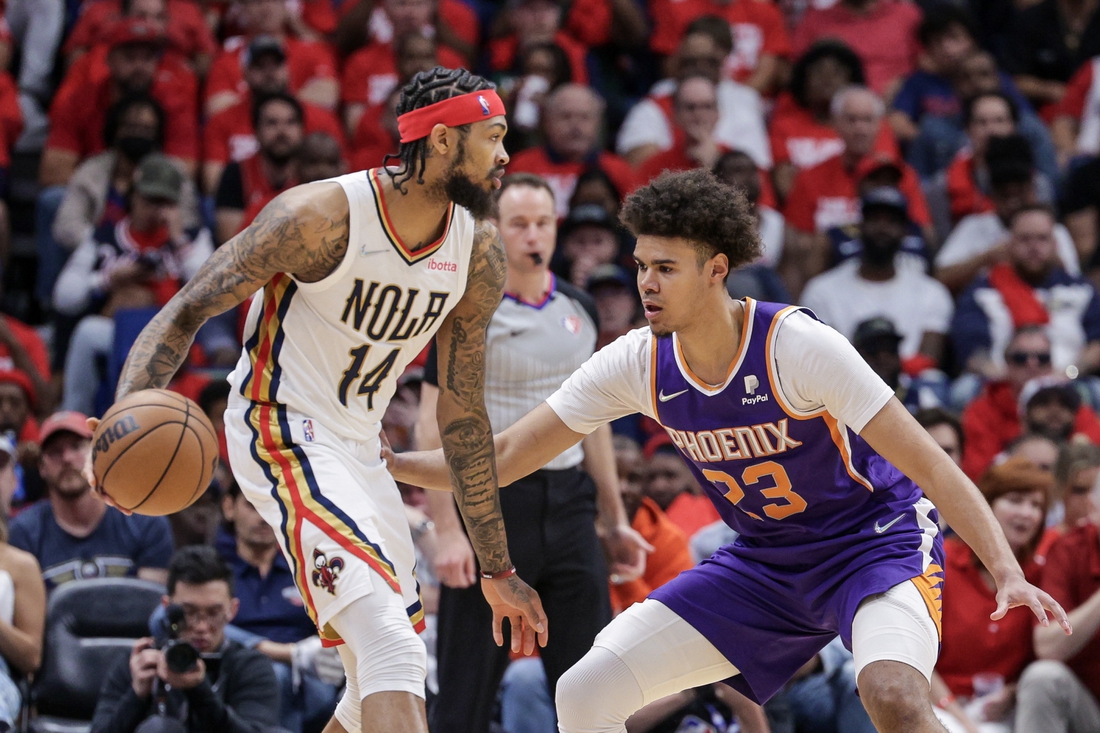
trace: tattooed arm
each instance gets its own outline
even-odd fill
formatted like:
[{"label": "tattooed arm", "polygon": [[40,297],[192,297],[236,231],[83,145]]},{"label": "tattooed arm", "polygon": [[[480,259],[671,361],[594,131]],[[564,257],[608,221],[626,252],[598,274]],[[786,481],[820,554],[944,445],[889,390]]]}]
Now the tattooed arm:
[{"label": "tattooed arm", "polygon": [[319,183],[296,187],[282,194],[267,205],[246,229],[215,251],[198,272],[165,306],[143,330],[131,349],[121,375],[116,394],[117,400],[134,391],[149,388],[163,388],[168,384],[186,357],[196,333],[206,320],[242,303],[279,272],[290,273],[304,282],[317,282],[332,272],[342,259],[347,248],[349,211],[347,199],[340,185],[335,183]]},{"label": "tattooed arm", "polygon": [[[487,221],[476,224],[470,270],[465,294],[448,316],[436,335],[440,378],[437,414],[440,435],[455,498],[483,572],[502,573],[512,568],[500,505],[493,437],[484,402],[485,335],[491,318],[501,300],[506,272],[504,251],[496,228]],[[530,654],[534,647],[536,631],[540,645],[545,646],[547,629],[539,596],[514,573],[497,579],[482,579],[482,589],[494,613],[493,632],[498,645],[503,643],[502,618],[509,618],[512,649]]]}]

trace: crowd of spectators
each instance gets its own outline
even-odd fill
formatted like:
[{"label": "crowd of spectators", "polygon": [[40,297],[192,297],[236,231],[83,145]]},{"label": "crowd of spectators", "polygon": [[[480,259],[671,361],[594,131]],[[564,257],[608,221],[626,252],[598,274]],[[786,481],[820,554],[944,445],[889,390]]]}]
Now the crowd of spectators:
[{"label": "crowd of spectators", "polygon": [[[84,0],[9,0],[0,13],[0,514],[0,732],[17,725],[28,678],[41,665],[47,598],[61,585],[93,578],[134,577],[165,585],[165,606],[182,607],[186,637],[208,655],[203,667],[182,675],[163,668],[156,645],[176,620],[161,609],[123,667],[108,671],[93,730],[132,732],[150,711],[184,718],[191,731],[320,731],[340,694],[343,673],[337,656],[320,646],[273,533],[241,496],[226,462],[201,500],[169,519],[122,515],[93,497],[81,472],[91,444],[84,418],[108,407],[121,356],[143,323],[277,194],[296,185],[384,164],[397,147],[396,105],[402,84],[436,65],[471,68],[496,82],[509,111],[508,171],[544,178],[555,200],[554,275],[592,296],[598,318],[598,349],[641,324],[630,238],[617,223],[622,199],[663,171],[705,168],[744,190],[756,213],[764,255],[729,277],[730,295],[802,304],[847,337],[936,440],[980,487],[1026,572],[1070,610],[1074,636],[1031,625],[1024,610],[990,624],[995,602],[991,577],[961,540],[949,538],[943,598],[943,651],[930,698],[951,731],[1100,731],[1100,295],[1100,0]],[[635,415],[615,422],[615,453],[623,502],[633,527],[653,546],[644,576],[611,586],[616,613],[733,539],[657,424]],[[631,721],[631,732],[684,730],[860,733],[872,730],[856,694],[850,653],[831,643],[763,710],[722,684],[657,701]],[[219,430],[228,389],[222,378],[240,354],[240,313],[231,312],[205,326],[172,388],[199,401]],[[494,723],[507,733],[552,733],[553,707],[540,661],[518,658],[503,676]],[[429,620],[438,604],[437,541],[423,492],[403,486]],[[422,362],[404,374],[384,424],[396,449],[411,449]]]}]

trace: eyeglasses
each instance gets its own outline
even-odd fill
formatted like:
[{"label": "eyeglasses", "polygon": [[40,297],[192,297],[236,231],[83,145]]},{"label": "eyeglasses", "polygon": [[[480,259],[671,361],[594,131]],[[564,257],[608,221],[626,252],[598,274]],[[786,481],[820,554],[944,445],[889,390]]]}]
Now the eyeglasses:
[{"label": "eyeglasses", "polygon": [[1024,366],[1033,360],[1040,366],[1047,366],[1051,364],[1051,354],[1048,352],[1037,352],[1015,351],[1006,354],[1006,360],[1013,365],[1018,366]]},{"label": "eyeglasses", "polygon": [[203,608],[187,605],[182,605],[186,621],[189,626],[205,622],[212,626],[218,626],[224,624],[227,620],[227,615],[223,606],[218,606]]}]

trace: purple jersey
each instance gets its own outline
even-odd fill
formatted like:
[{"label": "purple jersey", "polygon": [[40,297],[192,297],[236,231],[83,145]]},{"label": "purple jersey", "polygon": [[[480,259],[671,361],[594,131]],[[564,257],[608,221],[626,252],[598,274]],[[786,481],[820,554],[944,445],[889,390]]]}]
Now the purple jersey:
[{"label": "purple jersey", "polygon": [[726,523],[741,534],[737,541],[651,595],[696,627],[743,673],[730,682],[757,702],[766,700],[838,632],[850,649],[851,622],[861,600],[912,578],[938,627],[942,556],[936,512],[919,487],[822,408],[807,414],[790,407],[776,388],[777,373],[772,346],[781,319],[799,308],[747,299],[741,347],[724,387],[710,387],[692,374],[674,337],[653,337],[652,391],[656,416]]}]

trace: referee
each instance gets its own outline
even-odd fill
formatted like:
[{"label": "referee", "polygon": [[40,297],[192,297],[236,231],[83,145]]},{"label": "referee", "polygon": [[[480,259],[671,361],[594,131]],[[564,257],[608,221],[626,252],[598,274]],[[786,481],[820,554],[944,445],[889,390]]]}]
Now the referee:
[{"label": "referee", "polygon": [[[642,573],[649,545],[631,528],[619,495],[610,430],[605,426],[554,459],[541,470],[500,490],[500,498],[511,557],[519,574],[539,592],[553,632],[541,654],[552,698],[557,679],[589,650],[597,633],[610,621],[606,552],[613,576],[630,579]],[[503,300],[490,323],[486,337],[485,402],[494,434],[503,431],[552,394],[594,351],[598,330],[594,304],[587,294],[553,276],[548,269],[556,237],[555,196],[545,180],[529,173],[506,176],[497,195],[496,220],[505,250],[508,270]],[[438,540],[435,569],[441,583],[437,648],[439,692],[428,715],[432,733],[488,733],[500,681],[509,662],[508,644],[497,648],[491,635],[491,611],[475,583],[475,557],[450,493],[428,491],[428,501]],[[438,392],[435,355],[428,358],[416,432],[419,450],[441,447],[435,416]]]}]

